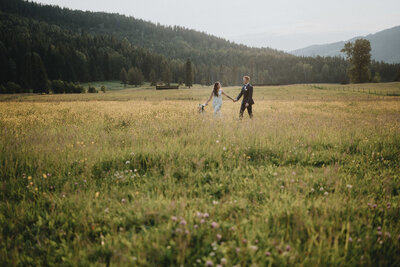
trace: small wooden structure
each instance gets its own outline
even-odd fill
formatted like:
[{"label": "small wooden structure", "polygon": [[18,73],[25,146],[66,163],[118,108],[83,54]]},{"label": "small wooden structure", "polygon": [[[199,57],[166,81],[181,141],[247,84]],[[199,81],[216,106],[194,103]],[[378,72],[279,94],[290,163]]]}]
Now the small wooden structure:
[{"label": "small wooden structure", "polygon": [[175,86],[167,85],[157,85],[156,88],[156,90],[164,90],[175,89],[179,89],[179,85]]}]

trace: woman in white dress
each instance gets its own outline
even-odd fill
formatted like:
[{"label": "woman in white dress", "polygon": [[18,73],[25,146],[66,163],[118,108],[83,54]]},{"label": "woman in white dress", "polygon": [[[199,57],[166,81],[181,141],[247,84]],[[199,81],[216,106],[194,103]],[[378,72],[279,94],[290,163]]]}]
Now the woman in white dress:
[{"label": "woman in white dress", "polygon": [[204,105],[207,106],[209,101],[213,98],[213,104],[214,112],[214,116],[220,116],[220,110],[222,106],[222,95],[224,95],[233,101],[235,100],[223,92],[225,91],[222,90],[220,82],[216,82],[209,98]]}]

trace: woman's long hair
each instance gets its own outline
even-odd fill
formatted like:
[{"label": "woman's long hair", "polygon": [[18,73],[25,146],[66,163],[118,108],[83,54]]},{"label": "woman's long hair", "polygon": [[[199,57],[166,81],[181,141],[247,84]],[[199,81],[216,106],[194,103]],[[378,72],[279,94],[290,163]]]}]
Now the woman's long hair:
[{"label": "woman's long hair", "polygon": [[213,91],[214,96],[218,96],[219,87],[220,83],[219,82],[215,82],[214,86]]}]

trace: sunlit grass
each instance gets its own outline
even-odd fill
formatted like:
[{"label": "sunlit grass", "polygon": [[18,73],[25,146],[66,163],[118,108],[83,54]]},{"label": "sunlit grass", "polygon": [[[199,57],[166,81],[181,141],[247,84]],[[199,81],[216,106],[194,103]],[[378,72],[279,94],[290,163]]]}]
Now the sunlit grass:
[{"label": "sunlit grass", "polygon": [[[239,105],[224,99],[222,119],[213,120],[211,107],[207,107],[205,114],[197,114],[197,104],[205,101],[212,89],[198,86],[191,90],[156,91],[148,88],[136,88],[96,94],[2,96],[0,104],[0,144],[1,178],[0,257],[2,265],[113,265],[166,266],[173,265],[198,266],[224,264],[228,266],[273,265],[340,265],[395,266],[400,264],[400,210],[399,205],[400,183],[400,104],[396,96],[378,96],[360,92],[332,90],[333,85],[321,85],[329,89],[320,89],[306,85],[255,88],[254,120],[238,120]],[[225,92],[235,97],[240,88],[230,86]],[[384,88],[388,84],[374,84],[375,88]]]}]

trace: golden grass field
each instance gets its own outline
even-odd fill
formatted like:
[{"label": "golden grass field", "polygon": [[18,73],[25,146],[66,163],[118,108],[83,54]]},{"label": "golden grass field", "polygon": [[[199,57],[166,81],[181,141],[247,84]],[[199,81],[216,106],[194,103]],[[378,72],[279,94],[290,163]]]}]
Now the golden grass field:
[{"label": "golden grass field", "polygon": [[[357,85],[297,85],[254,88],[254,118],[250,120],[246,112],[243,121],[238,120],[240,103],[233,103],[225,98],[220,119],[213,119],[211,103],[204,114],[197,114],[197,104],[205,102],[213,88],[199,86],[189,89],[157,91],[147,86],[110,91],[106,93],[75,95],[0,95],[1,163],[0,214],[0,263],[4,266],[89,266],[266,266],[357,266],[400,266],[400,101],[400,83]],[[234,97],[239,93],[240,87],[227,87],[224,92]]]}]

